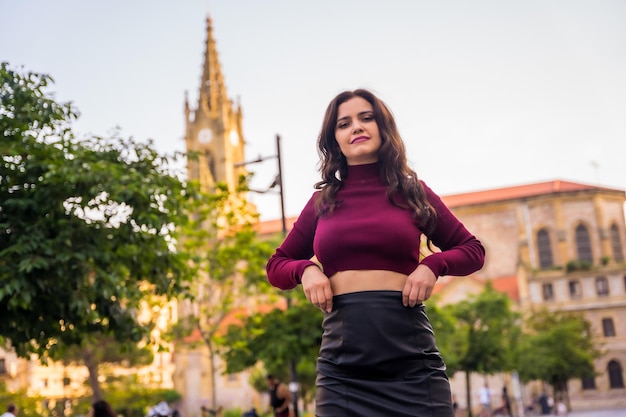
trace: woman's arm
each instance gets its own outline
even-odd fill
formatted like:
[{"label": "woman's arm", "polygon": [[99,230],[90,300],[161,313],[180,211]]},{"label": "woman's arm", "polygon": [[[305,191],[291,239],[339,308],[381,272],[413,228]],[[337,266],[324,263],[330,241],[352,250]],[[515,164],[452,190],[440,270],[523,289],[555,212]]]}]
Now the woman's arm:
[{"label": "woman's arm", "polygon": [[441,251],[432,254],[424,258],[420,263],[429,267],[437,277],[444,275],[465,276],[477,271],[484,265],[485,255],[485,250],[482,244],[454,215],[443,202],[429,187],[422,183],[430,203],[437,212],[437,222],[435,230],[428,236],[431,240]]},{"label": "woman's arm", "polygon": [[315,209],[315,201],[317,193],[315,193],[305,206],[291,230],[283,242],[269,259],[266,265],[266,269],[268,280],[273,286],[283,290],[295,288],[300,283],[305,269],[312,265],[317,265],[310,259],[314,256],[313,247],[313,241],[317,224],[317,215]]}]

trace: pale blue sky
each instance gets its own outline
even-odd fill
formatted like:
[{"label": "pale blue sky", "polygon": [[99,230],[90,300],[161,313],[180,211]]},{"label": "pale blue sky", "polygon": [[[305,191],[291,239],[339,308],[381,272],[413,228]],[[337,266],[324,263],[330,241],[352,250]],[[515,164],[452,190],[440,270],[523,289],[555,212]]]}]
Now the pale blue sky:
[{"label": "pale blue sky", "polygon": [[[294,0],[104,0],[0,0],[0,60],[54,77],[57,100],[74,102],[82,114],[75,128],[78,132],[105,135],[119,125],[124,136],[154,139],[160,152],[183,151],[183,106],[185,90],[195,106],[206,37],[205,18],[210,14],[229,97],[241,100],[248,159],[275,154],[274,137],[278,133],[283,139],[286,215],[297,216],[318,180],[316,140],[326,105],[340,90],[367,87],[380,95],[394,112],[414,170],[440,195],[559,179],[626,189],[626,0],[476,0],[425,1],[421,0],[320,0],[307,2]],[[265,219],[281,215],[276,195],[252,196]],[[254,187],[265,188],[277,171],[274,161],[255,166]]]}]

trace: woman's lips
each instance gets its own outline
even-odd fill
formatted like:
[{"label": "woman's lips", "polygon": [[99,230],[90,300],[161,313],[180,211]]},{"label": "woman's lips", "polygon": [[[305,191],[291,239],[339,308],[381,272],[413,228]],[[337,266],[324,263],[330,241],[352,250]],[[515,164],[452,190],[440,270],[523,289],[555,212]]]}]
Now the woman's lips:
[{"label": "woman's lips", "polygon": [[365,136],[360,136],[352,140],[351,144],[353,144],[363,142],[368,140],[369,138]]}]

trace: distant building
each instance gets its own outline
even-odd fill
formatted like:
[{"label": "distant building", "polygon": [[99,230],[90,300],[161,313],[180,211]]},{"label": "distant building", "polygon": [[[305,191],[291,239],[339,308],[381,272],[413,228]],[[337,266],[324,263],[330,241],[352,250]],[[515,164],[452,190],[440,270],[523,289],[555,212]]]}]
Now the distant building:
[{"label": "distant building", "polygon": [[[546,182],[447,196],[443,199],[470,230],[477,234],[486,247],[487,255],[485,267],[475,275],[483,280],[490,279],[496,288],[507,293],[520,309],[529,310],[544,307],[553,310],[582,312],[590,322],[605,353],[595,364],[598,377],[585,380],[573,380],[569,382],[569,393],[574,409],[596,408],[626,405],[626,389],[624,383],[624,366],[626,362],[626,278],[625,245],[626,232],[624,211],[625,191],[590,185],[556,180]],[[445,292],[447,298],[460,296],[449,288],[460,280],[447,278],[438,284],[437,291]]]}]

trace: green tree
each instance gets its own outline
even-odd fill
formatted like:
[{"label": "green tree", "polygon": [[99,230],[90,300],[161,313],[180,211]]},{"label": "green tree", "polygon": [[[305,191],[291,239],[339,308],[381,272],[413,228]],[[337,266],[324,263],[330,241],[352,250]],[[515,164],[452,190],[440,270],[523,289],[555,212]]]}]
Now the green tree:
[{"label": "green tree", "polygon": [[219,182],[211,192],[200,193],[196,195],[193,201],[191,220],[183,232],[182,246],[186,252],[190,253],[193,266],[197,273],[192,288],[192,306],[180,320],[172,331],[177,343],[183,343],[184,337],[196,332],[200,335],[202,343],[207,347],[212,381],[212,407],[216,409],[217,387],[215,379],[216,366],[214,359],[217,353],[216,341],[227,317],[237,310],[247,309],[251,297],[267,294],[270,288],[265,277],[265,263],[273,251],[274,247],[271,242],[258,239],[255,227],[259,216],[244,196],[248,190],[246,176],[241,176],[235,189],[231,189],[225,184]]},{"label": "green tree", "polygon": [[283,381],[289,380],[289,367],[292,359],[295,363],[301,390],[301,395],[305,402],[310,402],[314,394],[315,378],[315,364],[321,342],[323,313],[308,302],[301,291],[293,291],[290,307],[286,310],[275,308],[266,313],[261,312],[241,317],[241,324],[231,325],[221,341],[223,359],[226,363],[227,372],[232,373],[251,368],[261,363],[265,369],[276,375]]},{"label": "green tree", "polygon": [[569,402],[567,383],[569,379],[578,378],[593,377],[595,373],[594,368],[594,361],[602,354],[598,339],[593,336],[591,325],[582,314],[570,312],[552,311],[541,309],[531,314],[525,322],[526,328],[519,345],[517,367],[520,377],[523,381],[540,380],[550,384],[553,388],[555,395],[560,392],[564,393]]},{"label": "green tree", "polygon": [[458,369],[459,365],[459,350],[457,345],[458,341],[458,337],[456,331],[456,321],[452,305],[438,306],[436,298],[428,300],[425,304],[427,314],[436,336],[437,345],[445,362],[448,376],[451,378]]},{"label": "green tree", "polygon": [[[106,392],[106,399],[117,413],[125,417],[145,417],[150,408],[163,401],[171,405],[179,401],[182,397],[177,391],[169,389],[155,388],[148,387],[135,375],[127,375],[129,376],[116,377],[108,376],[103,384],[103,388]],[[73,415],[88,415],[93,399],[89,397],[84,397],[73,401]]]},{"label": "green tree", "polygon": [[470,376],[472,372],[484,374],[490,374],[507,371],[513,369],[514,347],[519,336],[518,315],[511,310],[511,301],[507,296],[494,290],[490,282],[487,282],[484,290],[477,295],[454,305],[454,315],[457,320],[457,328],[455,332],[455,351],[453,356],[458,358],[458,370],[464,371],[466,376],[466,393],[468,401],[468,413],[471,417],[471,391]]},{"label": "green tree", "polygon": [[0,407],[2,407],[1,412],[4,413],[8,404],[11,403],[15,404],[18,408],[18,415],[21,417],[39,417],[46,414],[43,408],[43,398],[35,395],[29,395],[26,389],[22,389],[17,391],[8,391],[6,383],[4,381],[0,381]]},{"label": "green tree", "polygon": [[171,297],[185,292],[190,270],[184,253],[176,250],[177,227],[187,221],[186,201],[193,192],[167,165],[173,158],[161,156],[154,150],[152,142],[142,143],[115,135],[111,138],[89,137],[78,139],[72,134],[71,123],[78,115],[71,103],[57,104],[48,89],[52,77],[35,73],[19,73],[2,62],[0,69],[0,223],[0,331],[21,357],[35,352],[41,359],[58,358],[64,347],[83,344],[92,334],[106,335],[125,342],[149,341],[151,323],[139,321],[138,314],[141,301],[150,296]]},{"label": "green tree", "polygon": [[110,336],[99,334],[92,334],[80,345],[74,345],[69,347],[64,351],[62,362],[65,364],[82,364],[88,369],[89,375],[88,379],[89,385],[92,390],[92,395],[94,399],[100,399],[104,398],[103,390],[100,383],[100,366],[104,364],[119,365],[127,367],[146,365],[150,364],[153,360],[154,356],[150,344],[139,344],[132,342],[123,343]]},{"label": "green tree", "polygon": [[107,393],[107,400],[117,412],[125,417],[144,417],[150,408],[163,401],[171,405],[179,401],[182,397],[177,391],[170,389],[154,388],[148,387],[134,375],[120,378],[109,378],[104,387]]}]

